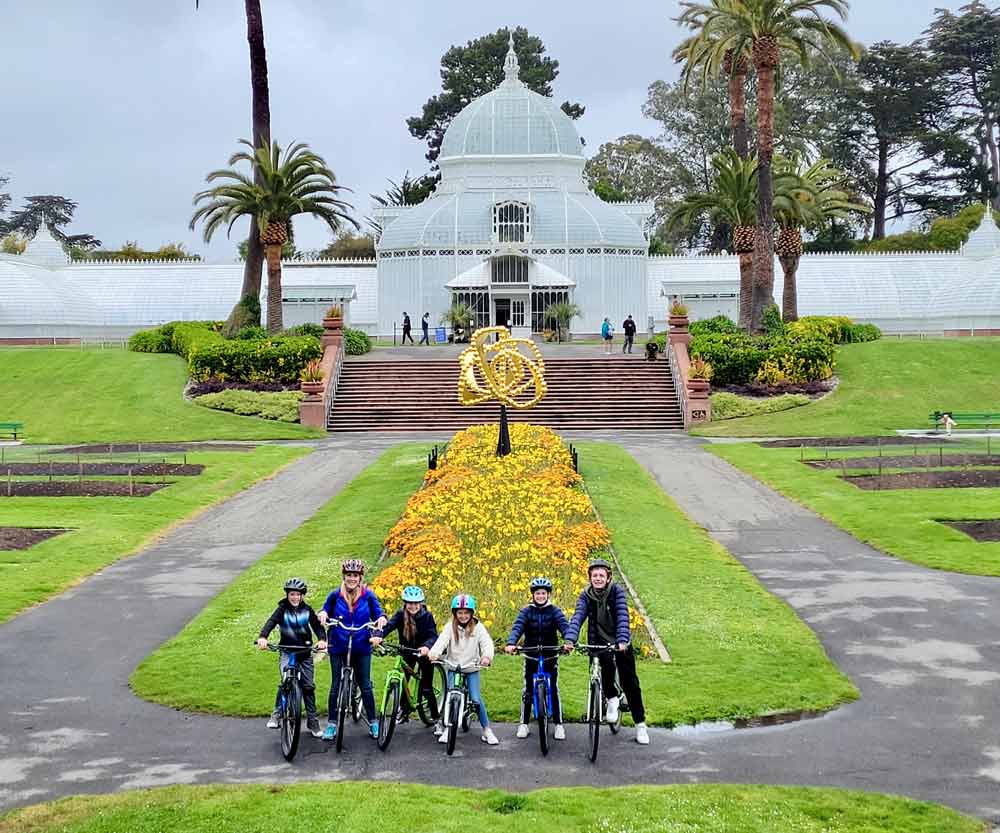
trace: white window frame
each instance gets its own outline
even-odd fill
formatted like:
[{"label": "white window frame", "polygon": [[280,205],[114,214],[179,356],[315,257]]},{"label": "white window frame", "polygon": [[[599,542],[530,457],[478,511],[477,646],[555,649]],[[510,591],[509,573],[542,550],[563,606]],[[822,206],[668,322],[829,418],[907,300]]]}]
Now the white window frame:
[{"label": "white window frame", "polygon": [[494,204],[493,211],[493,239],[495,243],[526,243],[531,241],[531,208],[529,204],[513,200],[509,200]]}]

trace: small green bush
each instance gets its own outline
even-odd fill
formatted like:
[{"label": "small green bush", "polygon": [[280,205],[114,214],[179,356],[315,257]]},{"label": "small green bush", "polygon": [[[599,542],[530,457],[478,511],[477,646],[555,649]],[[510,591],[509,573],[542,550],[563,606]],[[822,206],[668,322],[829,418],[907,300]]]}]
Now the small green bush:
[{"label": "small green bush", "polygon": [[171,350],[186,360],[190,366],[193,353],[213,344],[221,344],[225,341],[213,322],[198,321],[200,322],[174,322],[172,326]]},{"label": "small green bush", "polygon": [[347,355],[363,355],[371,350],[371,340],[365,332],[359,330],[348,328],[343,329],[344,348]]},{"label": "small green bush", "polygon": [[692,336],[701,335],[712,333],[722,334],[731,333],[737,333],[739,330],[735,322],[724,315],[718,315],[712,318],[691,322],[689,326],[689,331]]},{"label": "small green bush", "polygon": [[802,394],[785,394],[777,397],[759,398],[742,397],[728,392],[719,392],[711,394],[710,399],[712,406],[712,421],[744,417],[786,410],[811,403],[810,397]]},{"label": "small green bush", "polygon": [[762,325],[765,333],[774,336],[781,335],[785,331],[785,326],[781,316],[781,312],[776,304],[772,302],[765,310],[762,319]]},{"label": "small green bush", "polygon": [[163,332],[163,328],[155,328],[137,332],[128,339],[128,349],[133,352],[154,353],[171,353],[171,336]]},{"label": "small green bush", "polygon": [[261,418],[297,424],[299,420],[299,405],[304,395],[297,391],[275,392],[259,392],[244,390],[230,389],[220,392],[196,397],[193,401],[202,406],[248,416],[257,416]]},{"label": "small green bush", "polygon": [[188,362],[190,375],[196,381],[203,381],[212,377],[225,381],[231,380],[248,382],[265,381],[296,382],[303,367],[310,361],[322,357],[322,349],[318,340],[310,336],[256,341],[224,340],[200,345],[191,352]]},{"label": "small green bush", "polygon": [[693,337],[689,346],[689,352],[692,357],[699,356],[713,366],[713,383],[718,386],[747,384],[754,378],[768,356],[768,344],[765,338],[747,336],[745,333],[710,333]]},{"label": "small green bush", "polygon": [[234,334],[233,338],[239,340],[262,340],[267,338],[267,332],[262,326],[250,324],[243,327]]},{"label": "small green bush", "polygon": [[317,338],[322,338],[324,331],[322,325],[311,323],[306,323],[289,328],[283,331],[282,335],[286,337],[305,336],[311,336]]},{"label": "small green bush", "polygon": [[882,337],[882,332],[875,324],[852,324],[849,329],[847,342],[852,343],[860,343],[878,340]]}]

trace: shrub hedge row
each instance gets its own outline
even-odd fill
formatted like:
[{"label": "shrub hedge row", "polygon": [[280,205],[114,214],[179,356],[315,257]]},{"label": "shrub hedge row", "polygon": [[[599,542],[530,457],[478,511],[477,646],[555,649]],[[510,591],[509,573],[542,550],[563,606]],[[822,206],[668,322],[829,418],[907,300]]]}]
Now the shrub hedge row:
[{"label": "shrub hedge row", "polygon": [[242,415],[253,416],[285,422],[294,423],[299,422],[299,405],[304,395],[298,391],[275,392],[260,392],[231,389],[220,392],[195,397],[194,401],[198,404],[214,409],[227,411]]}]

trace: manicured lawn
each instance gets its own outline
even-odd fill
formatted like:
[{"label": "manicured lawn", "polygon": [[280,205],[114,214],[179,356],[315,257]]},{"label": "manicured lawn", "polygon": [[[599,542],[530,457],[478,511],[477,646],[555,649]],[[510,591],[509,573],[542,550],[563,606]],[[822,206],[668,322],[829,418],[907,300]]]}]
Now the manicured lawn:
[{"label": "manicured lawn", "polygon": [[151,441],[289,439],[321,436],[323,432],[290,424],[210,410],[183,400],[182,393],[187,377],[184,361],[176,355],[134,353],[119,349],[104,350],[69,348],[0,348],[0,421],[24,421],[27,443],[63,443]]},{"label": "manicured lawn", "polygon": [[140,550],[169,527],[242,490],[304,454],[308,449],[279,446],[261,446],[251,452],[190,452],[186,461],[207,466],[200,476],[177,478],[177,482],[145,498],[111,497],[0,497],[0,526],[48,528],[70,528],[74,530],[24,550],[0,550],[0,622],[66,589],[77,581],[124,556]]},{"label": "manicured lawn", "polygon": [[[978,488],[946,489],[906,489],[886,491],[864,491],[839,479],[840,471],[815,469],[800,463],[800,449],[768,448],[743,443],[710,445],[707,449],[792,499],[806,506],[859,539],[885,552],[932,568],[982,575],[1000,576],[1000,542],[980,543],[934,519],[1000,519],[1000,489]],[[830,458],[868,456],[877,454],[874,448],[858,448],[845,452],[831,453]],[[895,453],[910,453],[904,447]]]},{"label": "manicured lawn", "polygon": [[12,812],[0,820],[0,833],[272,833],[303,822],[322,830],[378,830],[388,833],[439,833],[487,830],[491,833],[578,833],[825,833],[985,833],[985,823],[938,805],[875,793],[817,788],[721,785],[692,785],[657,787],[542,789],[527,794],[370,782],[323,784],[177,787],[65,799]]},{"label": "manicured lawn", "polygon": [[[664,725],[802,709],[827,709],[858,696],[853,686],[829,661],[812,632],[782,603],[763,590],[753,577],[678,510],[630,456],[616,445],[589,443],[581,446],[584,471],[598,508],[613,533],[614,543],[676,660],[671,666],[652,660],[640,664],[649,722]],[[174,707],[247,716],[269,712],[276,678],[276,658],[251,650],[251,641],[281,595],[281,583],[292,574],[308,580],[314,605],[319,605],[339,575],[339,559],[351,553],[371,564],[380,552],[384,535],[398,518],[409,495],[417,488],[426,465],[426,446],[410,444],[391,449],[302,526],[216,598],[186,629],[139,665],[130,682],[139,695]],[[500,656],[484,679],[485,699],[493,719],[516,720],[521,684],[521,660]],[[585,706],[586,658],[575,656],[562,660],[559,680],[567,717],[579,718]],[[324,704],[331,678],[325,662],[317,672],[319,702]],[[378,693],[389,661],[379,658],[374,671]]]},{"label": "manicured lawn", "polygon": [[840,386],[834,393],[813,404],[777,413],[713,423],[694,432],[708,436],[742,436],[747,437],[786,436],[869,435],[888,434],[903,428],[929,428],[928,414],[939,409],[959,411],[1000,411],[1000,387],[997,383],[997,370],[1000,366],[1000,338],[967,338],[963,339],[885,339],[864,344],[844,345],[838,349],[837,358]]}]

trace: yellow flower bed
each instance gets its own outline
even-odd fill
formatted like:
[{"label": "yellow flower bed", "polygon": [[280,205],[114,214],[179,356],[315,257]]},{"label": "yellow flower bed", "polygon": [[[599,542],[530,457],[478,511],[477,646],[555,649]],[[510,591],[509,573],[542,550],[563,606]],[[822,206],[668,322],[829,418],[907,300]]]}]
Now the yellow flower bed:
[{"label": "yellow flower bed", "polygon": [[[399,558],[376,577],[372,589],[390,606],[408,584],[423,586],[429,607],[436,612],[448,611],[451,597],[460,592],[473,593],[479,604],[479,616],[496,640],[504,638],[519,610],[529,600],[528,587],[533,576],[549,576],[555,585],[554,602],[571,616],[578,593],[586,585],[588,559],[608,551],[610,532],[596,519],[590,499],[582,490],[580,476],[573,470],[571,455],[556,433],[538,426],[519,424],[510,426],[512,454],[496,458],[498,425],[476,426],[454,435],[438,468],[427,472],[423,488],[411,497],[402,518],[388,534],[385,543],[391,557]],[[632,613],[633,629],[641,629],[641,621]]]}]

